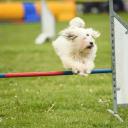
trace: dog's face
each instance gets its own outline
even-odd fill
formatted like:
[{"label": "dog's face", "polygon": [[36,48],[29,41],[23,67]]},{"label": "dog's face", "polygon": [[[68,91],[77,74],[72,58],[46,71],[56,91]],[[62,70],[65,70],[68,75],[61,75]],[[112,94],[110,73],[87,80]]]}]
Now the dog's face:
[{"label": "dog's face", "polygon": [[73,30],[67,29],[66,33],[65,34],[67,38],[69,41],[69,43],[72,43],[72,45],[75,49],[82,50],[86,49],[87,50],[91,50],[95,45],[95,39],[99,37],[100,35],[100,33],[96,31],[91,28],[86,29],[84,28],[74,28]]}]

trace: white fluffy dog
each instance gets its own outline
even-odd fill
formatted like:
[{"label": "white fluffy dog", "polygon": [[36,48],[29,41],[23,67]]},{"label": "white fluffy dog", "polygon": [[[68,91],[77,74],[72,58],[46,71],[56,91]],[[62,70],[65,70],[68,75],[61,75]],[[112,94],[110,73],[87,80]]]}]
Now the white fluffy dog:
[{"label": "white fluffy dog", "polygon": [[96,31],[91,28],[83,28],[85,27],[85,23],[84,22],[81,18],[77,17],[76,17],[69,22],[69,26],[67,28],[60,32],[60,34],[57,39],[53,42],[53,47],[54,47],[57,54],[60,58],[65,68],[73,69],[71,70],[75,73],[78,73],[83,76],[87,75],[87,74],[91,73],[91,72],[95,65],[94,62],[94,60],[96,56],[97,47],[94,40],[100,36],[100,33]]}]

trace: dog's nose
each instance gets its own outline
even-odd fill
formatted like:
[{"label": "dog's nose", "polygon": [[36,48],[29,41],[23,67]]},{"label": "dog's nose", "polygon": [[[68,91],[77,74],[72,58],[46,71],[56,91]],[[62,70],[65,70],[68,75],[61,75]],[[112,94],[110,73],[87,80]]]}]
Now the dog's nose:
[{"label": "dog's nose", "polygon": [[90,45],[93,45],[93,42],[90,42]]}]

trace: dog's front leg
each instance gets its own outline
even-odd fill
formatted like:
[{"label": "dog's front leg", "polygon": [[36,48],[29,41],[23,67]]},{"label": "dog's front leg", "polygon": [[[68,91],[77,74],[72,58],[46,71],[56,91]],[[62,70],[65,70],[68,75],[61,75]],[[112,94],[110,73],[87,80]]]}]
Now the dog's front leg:
[{"label": "dog's front leg", "polygon": [[77,73],[77,64],[78,66],[77,62],[72,59],[73,58],[68,57],[64,56],[66,57],[62,57],[61,59],[63,63],[64,67],[64,68],[69,69],[73,69],[71,70],[75,73]]},{"label": "dog's front leg", "polygon": [[65,68],[72,69],[72,70],[76,75],[76,73],[83,74],[84,74],[84,71],[85,65],[81,63],[78,61],[76,61],[69,57],[62,57],[61,59]]},{"label": "dog's front leg", "polygon": [[94,68],[95,66],[94,62],[92,61],[86,61],[85,65],[86,69],[85,72],[86,74],[90,74]]}]

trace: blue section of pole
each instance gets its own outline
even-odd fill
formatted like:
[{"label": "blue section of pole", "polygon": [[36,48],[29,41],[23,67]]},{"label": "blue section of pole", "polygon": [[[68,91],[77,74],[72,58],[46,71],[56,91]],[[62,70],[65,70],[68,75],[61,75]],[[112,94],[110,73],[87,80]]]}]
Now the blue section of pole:
[{"label": "blue section of pole", "polygon": [[96,69],[92,71],[91,74],[102,74],[100,73],[104,74],[108,73],[112,73],[112,70],[110,69]]},{"label": "blue section of pole", "polygon": [[6,78],[5,74],[0,74],[0,78]]},{"label": "blue section of pole", "polygon": [[[112,73],[112,70],[110,69],[95,69],[90,73],[93,74],[101,74]],[[64,75],[72,75],[75,74],[71,71],[64,71]]]}]

